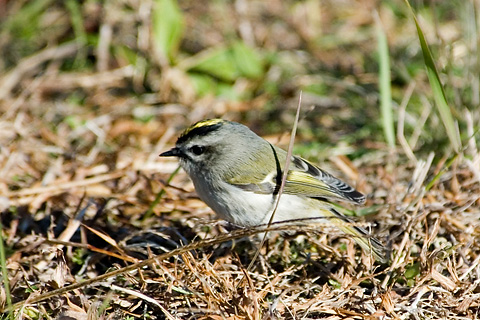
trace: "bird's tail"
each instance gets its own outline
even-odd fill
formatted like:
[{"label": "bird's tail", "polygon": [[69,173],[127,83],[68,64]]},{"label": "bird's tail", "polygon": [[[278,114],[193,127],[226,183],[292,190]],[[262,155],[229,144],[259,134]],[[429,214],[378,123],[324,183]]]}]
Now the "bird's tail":
[{"label": "bird's tail", "polygon": [[363,228],[353,225],[353,221],[333,208],[330,208],[330,211],[338,218],[339,222],[332,221],[340,230],[347,234],[352,235],[354,239],[367,253],[371,253],[377,261],[383,264],[388,263],[389,259],[388,251],[386,247],[379,241],[371,236],[369,232]]}]

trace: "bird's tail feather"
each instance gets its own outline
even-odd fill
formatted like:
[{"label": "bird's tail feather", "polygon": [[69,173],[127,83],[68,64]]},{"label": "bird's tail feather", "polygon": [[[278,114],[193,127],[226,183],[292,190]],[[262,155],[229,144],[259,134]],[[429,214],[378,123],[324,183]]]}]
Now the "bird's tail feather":
[{"label": "bird's tail feather", "polygon": [[[379,241],[370,235],[368,231],[363,228],[356,226],[352,225],[353,222],[347,217],[342,214],[336,210],[330,207],[330,211],[339,219],[332,219],[335,221],[332,221],[340,230],[347,234],[352,235],[357,244],[361,246],[367,253],[371,253],[378,262],[385,264],[389,261],[387,248]],[[336,222],[335,220],[340,220]]]}]

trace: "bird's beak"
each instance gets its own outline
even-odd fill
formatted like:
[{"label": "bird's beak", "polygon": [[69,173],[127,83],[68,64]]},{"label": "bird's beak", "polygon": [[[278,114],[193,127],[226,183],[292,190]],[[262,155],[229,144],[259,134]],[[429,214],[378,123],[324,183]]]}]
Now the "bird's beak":
[{"label": "bird's beak", "polygon": [[168,157],[177,156],[177,157],[181,156],[182,153],[180,149],[175,147],[167,151],[160,154],[159,156],[162,157]]}]

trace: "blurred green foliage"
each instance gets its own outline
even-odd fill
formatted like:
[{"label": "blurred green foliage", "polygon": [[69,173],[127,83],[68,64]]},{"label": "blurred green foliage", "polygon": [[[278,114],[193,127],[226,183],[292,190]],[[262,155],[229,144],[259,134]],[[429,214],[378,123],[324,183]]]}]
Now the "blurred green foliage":
[{"label": "blurred green foliage", "polygon": [[156,0],[153,7],[152,20],[154,42],[156,46],[158,54],[162,54],[164,58],[168,58],[171,62],[175,60],[178,49],[184,30],[184,18],[176,0]]},{"label": "blurred green foliage", "polygon": [[[0,70],[4,73],[15,68],[20,61],[52,46],[73,41],[83,46],[74,57],[60,59],[62,72],[92,73],[96,71],[99,57],[97,50],[106,41],[101,28],[109,25],[112,35],[107,49],[109,70],[129,65],[135,68],[134,83],[122,92],[142,99],[142,94],[162,92],[166,83],[160,79],[168,67],[179,71],[194,90],[195,98],[212,97],[219,100],[249,103],[260,97],[264,107],[251,110],[255,115],[240,117],[246,119],[257,118],[262,124],[259,134],[286,132],[290,127],[299,90],[312,94],[312,99],[305,102],[304,121],[307,125],[300,127],[300,140],[307,143],[298,150],[313,148],[312,155],[318,155],[318,150],[341,141],[354,148],[342,148],[346,152],[357,150],[355,156],[359,156],[366,141],[376,141],[400,149],[397,139],[399,108],[409,84],[415,83],[413,94],[406,103],[403,133],[415,153],[425,154],[432,150],[459,151],[471,135],[466,133],[465,111],[469,110],[473,119],[479,118],[479,69],[477,43],[478,36],[477,17],[474,5],[469,2],[413,3],[412,10],[402,1],[393,0],[379,3],[375,10],[352,12],[349,5],[287,1],[280,7],[291,15],[284,16],[258,2],[258,10],[240,14],[234,4],[227,2],[198,3],[193,1],[155,0],[144,2],[145,8],[134,2],[66,1],[34,0],[9,3],[8,11],[0,25],[2,38]],[[252,42],[238,26],[239,20],[250,25]],[[175,100],[179,94],[160,97],[160,103],[185,103]],[[68,101],[81,107],[88,103],[88,92],[83,92],[80,102]],[[35,72],[40,76],[45,70],[45,64]],[[427,113],[427,100],[435,107]],[[375,23],[374,12],[378,12],[379,20]],[[242,112],[249,113],[248,107],[244,107]],[[315,107],[313,112],[306,110],[311,106]],[[176,91],[184,85],[177,83]]]}]

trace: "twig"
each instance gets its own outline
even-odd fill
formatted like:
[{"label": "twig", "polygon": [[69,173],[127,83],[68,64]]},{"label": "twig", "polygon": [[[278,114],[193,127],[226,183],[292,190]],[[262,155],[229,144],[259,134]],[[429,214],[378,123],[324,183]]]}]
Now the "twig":
[{"label": "twig", "polygon": [[110,289],[128,294],[139,298],[158,307],[165,315],[167,319],[173,320],[178,319],[178,318],[174,316],[164,307],[157,301],[153,298],[149,297],[146,295],[141,293],[134,290],[129,289],[120,287],[114,284],[105,285]]},{"label": "twig", "polygon": [[9,96],[11,92],[26,74],[33,71],[48,60],[60,59],[72,55],[77,52],[80,47],[78,43],[73,43],[63,44],[57,47],[49,48],[39,52],[39,53],[24,59],[19,63],[17,67],[12,70],[0,80],[0,100],[1,100]]},{"label": "twig", "polygon": [[[271,215],[267,226],[270,227],[274,219],[274,216],[277,210],[285,185],[288,174],[288,172],[291,161],[293,146],[299,120],[299,116],[301,107],[302,95],[302,91],[300,91],[299,99],[297,108],[296,115],[291,134],[289,145],[287,151],[285,166],[283,172],[282,179],[277,197],[274,208]],[[265,242],[267,237],[267,233],[265,233],[263,238],[248,267],[247,270],[250,271],[259,254],[260,250],[263,246]]]},{"label": "twig", "polygon": [[411,82],[406,91],[403,99],[399,108],[398,114],[397,137],[398,140],[408,158],[415,163],[417,163],[417,160],[412,150],[405,137],[404,132],[404,128],[406,108],[415,87],[415,82]]},{"label": "twig", "polygon": [[270,227],[243,229],[226,234],[218,236],[214,238],[206,239],[196,242],[191,243],[185,246],[175,249],[171,251],[139,262],[120,269],[112,271],[91,279],[69,285],[40,295],[32,296],[37,294],[35,293],[25,300],[17,302],[11,306],[0,310],[1,313],[19,309],[26,304],[32,304],[40,302],[50,298],[64,294],[70,291],[86,287],[124,273],[128,272],[156,263],[161,264],[162,261],[171,257],[179,255],[186,252],[210,246],[260,233],[272,231],[300,230],[300,228],[305,231],[314,231],[318,228],[311,226],[278,225],[279,226]]}]

